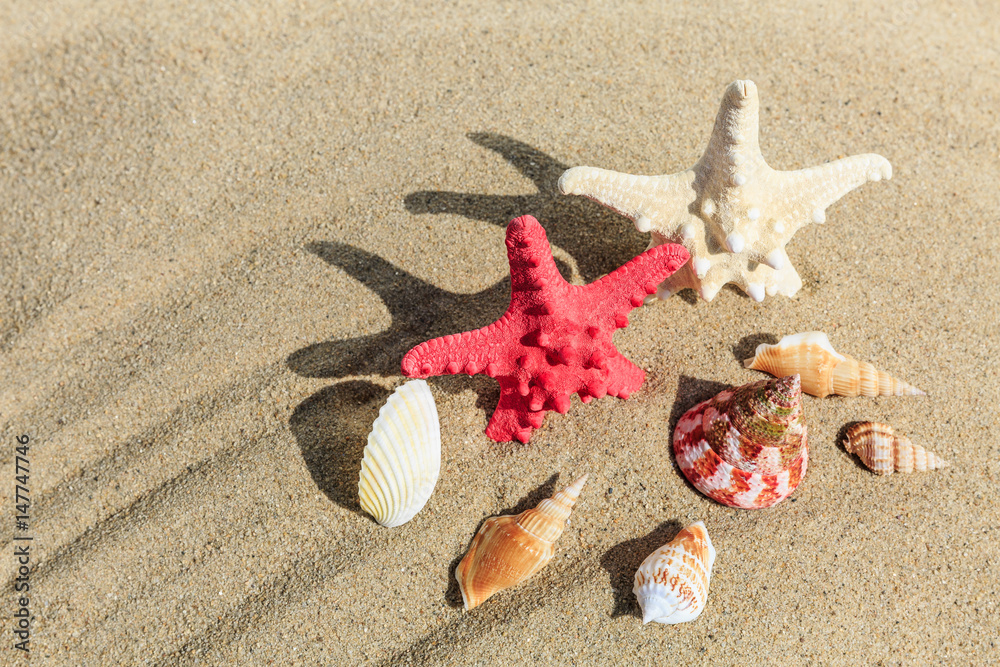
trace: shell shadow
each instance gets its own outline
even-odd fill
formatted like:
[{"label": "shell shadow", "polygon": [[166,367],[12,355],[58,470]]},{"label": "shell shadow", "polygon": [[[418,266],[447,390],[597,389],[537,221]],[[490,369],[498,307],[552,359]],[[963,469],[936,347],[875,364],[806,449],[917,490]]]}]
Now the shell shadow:
[{"label": "shell shadow", "polygon": [[778,337],[772,334],[766,333],[761,334],[754,334],[742,337],[732,348],[732,352],[736,360],[742,365],[744,360],[754,356],[757,346],[761,344],[774,344],[778,342]]},{"label": "shell shadow", "polygon": [[474,132],[466,135],[470,141],[499,155],[534,184],[536,192],[523,195],[500,195],[434,191],[417,191],[406,196],[404,202],[407,211],[414,214],[453,214],[502,226],[515,217],[529,213],[541,222],[551,242],[569,253],[576,261],[582,276],[588,283],[612,271],[643,251],[648,243],[646,236],[639,234],[629,220],[600,205],[582,197],[562,196],[558,189],[558,178],[570,167],[536,148],[505,135],[485,132]]},{"label": "shell shadow", "polygon": [[466,548],[449,563],[447,572],[448,578],[448,585],[445,592],[445,599],[447,604],[453,608],[464,608],[464,603],[459,584],[455,575],[456,570],[459,564],[466,554],[469,544]]},{"label": "shell shadow", "polygon": [[694,289],[686,288],[674,295],[682,300],[690,306],[694,306],[698,304],[699,298],[698,293]]},{"label": "shell shadow", "polygon": [[[433,629],[378,664],[385,667],[395,667],[402,665],[454,664],[456,652],[464,647],[481,647],[484,638],[495,634],[498,628],[526,622],[534,613],[551,606],[557,614],[565,613],[559,604],[565,599],[561,596],[543,595],[505,603],[485,604],[469,612],[458,612]],[[591,571],[584,563],[577,562],[565,568],[564,575],[571,579],[582,576]],[[466,659],[467,663],[481,664],[482,660]]]},{"label": "shell shadow", "polygon": [[297,407],[290,420],[290,427],[300,449],[306,466],[318,489],[335,503],[362,516],[369,517],[361,508],[358,497],[358,481],[364,449],[371,426],[390,393],[387,389],[366,381],[352,380],[330,386],[312,395]]},{"label": "shell shadow", "polygon": [[846,449],[845,443],[847,438],[847,431],[851,428],[858,424],[865,423],[864,421],[850,421],[839,429],[836,437],[835,446],[849,460],[854,464],[856,468],[870,474],[875,474],[861,461],[860,457],[850,454]]},{"label": "shell shadow", "polygon": [[483,518],[465,547],[460,554],[455,557],[448,567],[448,578],[449,584],[445,593],[445,598],[450,607],[461,608],[464,604],[459,585],[455,573],[457,567],[468,551],[474,538],[488,519],[498,516],[516,515],[535,507],[544,499],[554,496],[559,473],[555,473],[545,482],[537,487],[515,506],[502,510]]},{"label": "shell shadow", "polygon": [[603,554],[600,562],[603,569],[608,572],[614,598],[614,603],[611,613],[612,618],[629,615],[642,619],[638,604],[632,594],[632,586],[636,570],[649,554],[672,539],[683,527],[678,521],[669,519],[644,536],[625,541],[613,547]]}]

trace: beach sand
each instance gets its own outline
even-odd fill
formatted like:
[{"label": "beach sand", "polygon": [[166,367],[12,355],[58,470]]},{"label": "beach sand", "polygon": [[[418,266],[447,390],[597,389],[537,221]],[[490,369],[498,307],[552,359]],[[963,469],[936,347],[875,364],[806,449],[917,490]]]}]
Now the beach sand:
[{"label": "beach sand", "polygon": [[[980,665],[1000,663],[1000,291],[1000,67],[1000,24],[990,3],[716,3],[697,9],[678,3],[560,3],[549,8],[518,3],[151,3],[13,0],[0,8],[0,398],[3,663],[26,663],[13,643],[17,536],[30,536],[31,663],[39,665],[332,664],[665,664]],[[384,529],[359,509],[356,482],[367,431],[389,393],[404,381],[398,365],[408,348],[428,338],[483,326],[503,314],[510,294],[503,228],[515,215],[537,216],[567,280],[589,283],[645,250],[647,239],[627,219],[555,187],[562,170],[579,164],[652,175],[684,170],[701,157],[727,84],[745,77],[761,91],[761,149],[771,167],[791,171],[857,153],[880,153],[893,164],[893,180],[863,185],[827,209],[827,223],[802,228],[786,247],[805,284],[796,298],[770,297],[758,304],[730,286],[708,304],[686,293],[635,311],[614,342],[648,377],[630,399],[603,398],[547,417],[528,445],[493,443],[482,434],[500,391],[487,376],[431,378],[441,420],[443,460],[438,486],[423,511],[401,528]],[[757,344],[809,329],[827,331],[833,346],[927,391],[918,398],[803,398],[812,460],[793,497],[766,511],[731,510],[700,495],[680,476],[669,447],[673,424],[690,407],[724,388],[765,378],[741,365]],[[452,572],[485,517],[525,509],[585,472],[591,478],[546,570],[467,613]],[[647,554],[697,519],[704,521],[718,552],[706,611],[692,624],[643,626],[631,588],[634,571]],[[943,471],[877,478],[843,450],[838,434],[855,420],[885,421],[953,464]],[[30,530],[14,530],[15,437],[30,435]]]}]

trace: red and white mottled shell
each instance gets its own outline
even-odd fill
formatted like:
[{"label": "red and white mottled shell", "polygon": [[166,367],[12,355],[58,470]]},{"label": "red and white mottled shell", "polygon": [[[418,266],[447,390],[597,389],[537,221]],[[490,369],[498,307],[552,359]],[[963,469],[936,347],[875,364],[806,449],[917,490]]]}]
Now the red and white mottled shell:
[{"label": "red and white mottled shell", "polygon": [[673,443],[675,455],[682,472],[697,489],[716,501],[734,507],[752,509],[769,507],[790,496],[805,474],[808,460],[807,429],[802,417],[800,377],[794,375],[774,380],[761,381],[723,392],[689,410],[679,421],[675,430]]}]

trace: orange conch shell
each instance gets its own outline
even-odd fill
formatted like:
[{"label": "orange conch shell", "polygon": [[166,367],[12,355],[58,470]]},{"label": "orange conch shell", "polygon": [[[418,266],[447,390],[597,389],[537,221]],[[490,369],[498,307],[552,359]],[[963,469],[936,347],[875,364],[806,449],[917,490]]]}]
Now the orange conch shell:
[{"label": "orange conch shell", "polygon": [[874,368],[871,364],[857,361],[850,356],[835,352],[824,332],[806,332],[785,336],[776,345],[762,344],[757,347],[753,358],[744,360],[745,367],[766,372],[778,377],[799,374],[804,392],[817,397],[824,397],[830,394],[845,396],[881,396],[926,395],[922,391],[885,373]]},{"label": "orange conch shell", "polygon": [[537,507],[515,516],[509,515],[490,518],[483,525],[473,540],[468,552],[457,567],[455,574],[461,590],[466,610],[474,608],[500,590],[513,586],[530,577],[543,568],[554,555],[554,542],[563,532],[565,524],[588,477],[584,475],[571,485],[551,498],[543,500]]},{"label": "orange conch shell", "polygon": [[895,434],[893,428],[886,424],[871,422],[863,422],[851,426],[846,433],[845,449],[848,453],[857,454],[864,464],[877,474],[886,475],[895,472],[910,473],[916,471],[922,472],[946,467],[950,465],[934,453],[926,451],[922,446],[913,444],[907,437]]}]

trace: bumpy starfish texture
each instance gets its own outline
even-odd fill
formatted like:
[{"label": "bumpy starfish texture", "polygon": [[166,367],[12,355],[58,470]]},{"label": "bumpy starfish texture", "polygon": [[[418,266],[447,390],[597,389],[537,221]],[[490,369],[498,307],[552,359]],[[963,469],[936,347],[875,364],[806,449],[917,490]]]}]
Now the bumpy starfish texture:
[{"label": "bumpy starfish texture", "polygon": [[485,435],[498,442],[516,439],[528,443],[533,429],[540,427],[547,411],[568,412],[572,392],[585,403],[608,394],[625,399],[642,385],[645,373],[619,353],[612,342],[612,332],[629,324],[626,315],[656,291],[657,284],[687,261],[690,254],[680,245],[661,245],[647,251],[595,282],[584,286],[571,285],[562,278],[554,262],[544,229],[532,216],[524,216],[509,222],[506,237],[511,278],[511,299],[509,308],[497,322],[477,330],[441,337],[417,345],[405,355],[400,366],[405,376],[420,378],[445,374],[486,374],[498,380],[501,388],[499,403],[487,427]]},{"label": "bumpy starfish texture", "polygon": [[664,299],[686,287],[694,288],[705,301],[711,301],[725,283],[734,283],[759,303],[766,295],[794,296],[803,283],[783,249],[796,231],[810,222],[824,223],[826,208],[862,183],[891,178],[891,165],[885,158],[874,154],[857,155],[810,168],[788,172],[772,170],[763,160],[758,141],[759,103],[756,85],[750,81],[737,81],[727,87],[706,152],[692,168],[672,175],[638,176],[589,167],[567,169],[558,182],[562,194],[584,195],[632,219],[640,232],[651,232],[650,248],[663,243],[682,243],[693,255],[690,263],[664,281],[657,294]]}]

